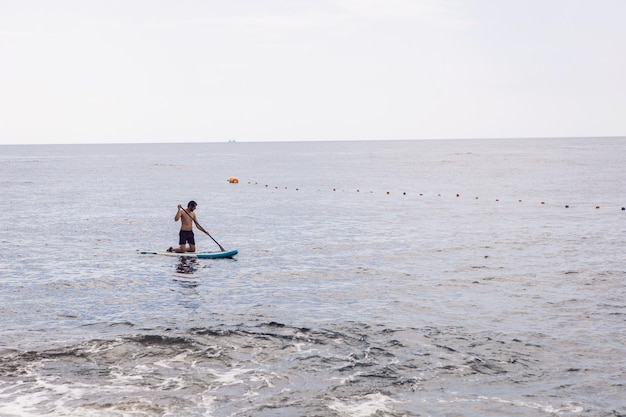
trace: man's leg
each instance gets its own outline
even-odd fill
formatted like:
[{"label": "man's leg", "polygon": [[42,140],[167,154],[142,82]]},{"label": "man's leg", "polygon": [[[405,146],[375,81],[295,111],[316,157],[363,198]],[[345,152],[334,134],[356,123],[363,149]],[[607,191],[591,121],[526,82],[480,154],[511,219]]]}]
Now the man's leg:
[{"label": "man's leg", "polygon": [[169,252],[184,253],[186,252],[186,244],[187,242],[184,236],[182,231],[180,231],[179,234],[179,248],[172,248],[168,249]]}]

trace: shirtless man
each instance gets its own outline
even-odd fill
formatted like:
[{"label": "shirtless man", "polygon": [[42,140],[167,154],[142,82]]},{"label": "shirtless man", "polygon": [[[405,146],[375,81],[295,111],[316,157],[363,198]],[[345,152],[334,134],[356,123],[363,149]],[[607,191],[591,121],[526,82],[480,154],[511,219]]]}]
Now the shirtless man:
[{"label": "shirtless man", "polygon": [[[196,220],[196,215],[194,212],[198,204],[194,201],[189,201],[186,211],[179,203],[177,212],[174,219],[176,221],[181,220],[181,228],[179,234],[179,248],[170,247],[167,251],[170,252],[182,253],[189,252],[195,252],[195,242],[193,230],[193,225]],[[197,223],[195,224],[200,230],[204,231]]]}]

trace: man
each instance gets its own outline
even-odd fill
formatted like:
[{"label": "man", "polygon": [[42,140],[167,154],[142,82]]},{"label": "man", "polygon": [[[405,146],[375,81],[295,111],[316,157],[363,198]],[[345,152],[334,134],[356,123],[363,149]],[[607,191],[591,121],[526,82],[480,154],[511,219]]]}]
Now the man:
[{"label": "man", "polygon": [[[170,247],[167,251],[170,252],[182,253],[189,252],[195,252],[195,242],[193,230],[193,226],[194,222],[197,222],[196,215],[194,211],[198,205],[195,201],[189,201],[186,211],[179,203],[177,212],[174,219],[176,222],[181,219],[181,228],[179,234],[179,248]],[[200,226],[196,223],[197,228],[204,231]]]}]

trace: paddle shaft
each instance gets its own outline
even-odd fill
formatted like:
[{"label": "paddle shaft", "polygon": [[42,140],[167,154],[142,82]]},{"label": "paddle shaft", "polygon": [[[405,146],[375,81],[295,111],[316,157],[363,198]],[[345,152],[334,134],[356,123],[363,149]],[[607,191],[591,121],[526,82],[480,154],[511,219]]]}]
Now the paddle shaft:
[{"label": "paddle shaft", "polygon": [[196,219],[189,214],[185,208],[181,207],[186,214],[191,218],[196,225],[199,230],[200,230],[209,236],[219,247],[221,251],[225,252],[225,250],[209,233],[198,223]]}]

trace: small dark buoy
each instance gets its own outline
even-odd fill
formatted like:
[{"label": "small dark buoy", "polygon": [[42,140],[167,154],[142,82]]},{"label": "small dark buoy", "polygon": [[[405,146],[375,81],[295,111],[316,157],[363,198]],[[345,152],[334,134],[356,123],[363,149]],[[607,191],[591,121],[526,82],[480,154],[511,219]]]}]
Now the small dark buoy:
[{"label": "small dark buoy", "polygon": [[406,195],[406,192],[403,192],[403,195]]},{"label": "small dark buoy", "polygon": [[388,195],[391,193],[388,191],[385,193]]},{"label": "small dark buoy", "polygon": [[597,209],[598,209],[601,207],[598,205],[594,207]]},{"label": "small dark buoy", "polygon": [[624,211],[626,210],[626,207],[622,207],[621,210]]},{"label": "small dark buoy", "polygon": [[456,196],[457,197],[461,196],[457,193]]},{"label": "small dark buoy", "polygon": [[540,203],[543,205],[545,205],[545,202],[543,201]]},{"label": "small dark buoy", "polygon": [[569,205],[565,205],[565,208],[569,208]]}]

